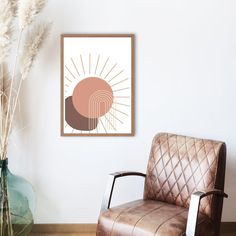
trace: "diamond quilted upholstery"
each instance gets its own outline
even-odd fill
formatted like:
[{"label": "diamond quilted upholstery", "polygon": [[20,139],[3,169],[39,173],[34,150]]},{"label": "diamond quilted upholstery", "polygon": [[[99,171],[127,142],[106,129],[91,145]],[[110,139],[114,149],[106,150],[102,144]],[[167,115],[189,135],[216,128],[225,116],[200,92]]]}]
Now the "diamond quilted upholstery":
[{"label": "diamond quilted upholstery", "polygon": [[[218,164],[220,156],[219,154],[222,146],[224,143],[216,141],[195,138],[165,133],[161,133],[154,137],[147,169],[147,174],[145,182],[144,199],[163,201],[183,207],[188,208],[189,206],[191,194],[197,190],[202,190],[217,188],[217,180]],[[212,213],[212,197],[208,197],[201,200],[200,212],[205,214],[211,217]]]}]

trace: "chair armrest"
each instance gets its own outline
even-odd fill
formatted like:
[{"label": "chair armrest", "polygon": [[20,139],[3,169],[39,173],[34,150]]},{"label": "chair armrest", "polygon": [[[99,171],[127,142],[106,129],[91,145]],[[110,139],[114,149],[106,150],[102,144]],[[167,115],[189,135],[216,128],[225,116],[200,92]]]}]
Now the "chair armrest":
[{"label": "chair armrest", "polygon": [[228,195],[221,190],[216,189],[212,189],[212,190],[201,191],[197,191],[192,194],[191,197],[189,210],[188,215],[186,231],[186,236],[195,236],[197,223],[198,213],[201,199],[205,197],[213,194],[221,197],[225,197],[228,198]]},{"label": "chair armrest", "polygon": [[146,174],[145,174],[138,172],[124,171],[120,171],[122,172],[117,172],[109,174],[108,179],[107,185],[106,188],[103,199],[101,208],[101,212],[107,209],[109,209],[112,197],[112,195],[116,179],[121,177],[130,176],[139,176],[146,177]]}]

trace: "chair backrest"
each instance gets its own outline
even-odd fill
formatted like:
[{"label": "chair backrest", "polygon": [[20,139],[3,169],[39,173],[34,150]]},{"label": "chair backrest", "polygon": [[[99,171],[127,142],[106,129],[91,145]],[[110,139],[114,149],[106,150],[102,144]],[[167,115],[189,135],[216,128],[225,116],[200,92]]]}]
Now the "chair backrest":
[{"label": "chair backrest", "polygon": [[[222,142],[196,138],[165,133],[162,133],[155,136],[153,140],[150,156],[147,169],[147,174],[145,182],[144,195],[144,199],[149,199],[161,201],[188,208],[189,206],[191,194],[198,190],[214,189],[215,188],[224,190],[225,165],[226,153],[226,145]],[[218,221],[221,219],[222,207],[223,202],[221,198],[217,197],[205,197],[201,202],[200,212],[209,216],[214,220]]]}]

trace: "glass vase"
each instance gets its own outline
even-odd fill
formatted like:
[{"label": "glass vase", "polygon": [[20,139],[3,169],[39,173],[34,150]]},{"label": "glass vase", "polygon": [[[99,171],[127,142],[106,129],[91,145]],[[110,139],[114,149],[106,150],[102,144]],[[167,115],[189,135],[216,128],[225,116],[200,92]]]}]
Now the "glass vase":
[{"label": "glass vase", "polygon": [[35,195],[32,187],[30,183],[21,177],[14,175],[9,171],[8,167],[8,163],[7,159],[5,160],[0,160],[0,236],[25,236],[29,235],[33,225],[33,215],[35,207]]}]

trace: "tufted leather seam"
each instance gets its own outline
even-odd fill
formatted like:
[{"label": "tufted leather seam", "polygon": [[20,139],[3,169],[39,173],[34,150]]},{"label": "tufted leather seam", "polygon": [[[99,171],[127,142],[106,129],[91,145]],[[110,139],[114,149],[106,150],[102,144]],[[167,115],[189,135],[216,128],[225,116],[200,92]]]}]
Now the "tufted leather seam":
[{"label": "tufted leather seam", "polygon": [[[148,167],[145,188],[145,198],[149,199],[165,201],[167,197],[170,199],[170,203],[186,207],[189,203],[190,195],[197,189],[199,184],[202,185],[201,189],[212,188],[215,181],[216,169],[215,171],[216,159],[218,162],[219,143],[221,142],[210,140],[198,139],[190,137],[167,134],[160,134],[162,135],[157,135],[153,141],[150,162]],[[204,199],[204,203],[201,207],[201,211],[210,214],[209,210],[211,210],[212,199],[211,197],[207,199]],[[168,159],[164,155],[168,155],[171,160],[174,155],[180,159],[175,165],[172,161],[163,162]],[[189,168],[189,173],[192,174],[188,177],[183,173],[186,168]],[[168,176],[165,167],[173,169]],[[174,170],[179,168],[182,173],[178,175]],[[201,176],[201,179],[196,178],[196,174],[197,170]],[[179,186],[180,181],[181,177],[183,178],[184,184]],[[158,178],[162,173],[162,183]],[[176,180],[174,184],[170,184],[172,179]],[[182,152],[180,156],[181,147],[185,147]],[[173,191],[175,187],[179,190],[179,192]],[[183,192],[186,188],[187,198]],[[193,169],[192,165],[196,165],[196,169]],[[193,181],[194,185],[189,182]],[[188,145],[189,141],[192,144]],[[186,162],[186,166],[184,166]]]},{"label": "tufted leather seam", "polygon": [[[187,141],[185,137],[185,141],[184,144],[180,145],[182,146],[177,146],[179,148],[176,150],[180,150],[183,146],[186,146],[186,150],[188,151],[187,145],[186,145],[190,140]],[[176,199],[175,202],[179,196],[180,195],[181,196],[179,193],[176,197]],[[178,145],[177,138],[178,138],[176,135],[176,141],[177,145]],[[189,166],[190,166],[192,172],[192,170],[191,165],[187,165],[186,168]],[[169,135],[167,135],[168,139],[167,143],[169,140]],[[176,152],[171,156],[172,158],[176,153]],[[187,155],[188,161],[189,159],[189,155]],[[163,185],[160,187],[163,187],[164,183]],[[174,143],[172,146],[175,145]],[[194,181],[195,183],[195,178]],[[174,186],[173,184],[173,186],[172,189]],[[171,157],[170,159],[172,159]],[[181,198],[182,200],[182,197]]]},{"label": "tufted leather seam", "polygon": [[[197,187],[202,180],[204,178],[202,178],[206,173],[207,175],[207,173],[211,167],[211,166],[210,164],[204,174],[203,176],[201,171],[201,177],[199,181],[196,183],[194,180],[195,186],[195,188],[191,191],[193,192],[189,192],[189,197],[185,200],[184,204],[186,204],[188,201],[191,195],[195,190],[196,192]],[[193,176],[194,179],[194,175],[199,168],[200,170],[200,166],[204,161],[206,159],[202,159],[199,163],[199,161],[197,157],[198,163],[198,164],[197,168],[193,171],[191,176],[189,177],[187,182],[185,183],[187,184]],[[203,145],[198,151],[198,153],[195,148],[196,153],[196,157],[202,148],[203,146],[204,148],[204,143]],[[207,154],[206,153],[205,151],[205,156],[209,155],[209,154],[211,150],[211,148]],[[189,160],[189,164],[191,167],[191,163],[190,165],[191,162]],[[187,154],[189,150],[187,148],[186,146],[187,152]],[[194,145],[195,147],[195,143],[194,141]],[[206,186],[205,182],[204,185]],[[215,163],[215,160],[214,161]],[[192,169],[191,170],[192,172]]]},{"label": "tufted leather seam", "polygon": [[[190,166],[192,174],[191,175],[188,179],[186,183],[183,187],[179,192],[181,192],[185,185],[187,185],[187,184],[191,179],[192,177],[194,180],[195,187],[190,193],[189,191],[189,195],[191,195],[196,189],[198,185],[202,179],[202,178],[197,182],[199,183],[196,183],[194,176],[194,175],[198,169],[199,169],[201,173],[201,178],[202,176],[203,177],[202,173],[200,169],[201,164],[203,163],[205,159],[203,159],[199,162],[198,158],[196,158],[198,162],[198,164],[197,168],[193,171],[192,172],[191,161],[189,159],[189,150],[186,145],[186,147],[188,160],[189,160],[189,164],[185,167],[187,168],[189,166]],[[196,154],[194,155],[198,156],[198,153],[202,150],[200,149],[204,148],[204,143],[202,146],[197,152],[196,147],[196,143],[194,139],[194,143],[193,145],[195,148],[195,152]],[[188,201],[190,197],[190,196],[183,202],[185,205]],[[205,173],[206,174],[207,172],[211,167],[210,165]],[[206,156],[210,153],[211,149],[208,153],[207,155],[205,151],[205,154]],[[205,186],[205,183],[204,184]]]},{"label": "tufted leather seam", "polygon": [[[152,185],[151,178],[147,178],[150,179],[150,184],[154,196],[155,195],[155,190],[153,189],[153,184]],[[155,164],[154,154],[155,155],[153,148],[151,149],[152,150],[151,152],[152,152],[152,155],[151,155],[152,159],[154,159],[153,161],[154,161]],[[154,169],[155,168],[155,165],[154,165],[153,170],[151,171],[152,172]],[[158,172],[156,171],[156,172]],[[156,170],[156,169],[155,169]]]},{"label": "tufted leather seam", "polygon": [[[198,168],[193,172],[190,159],[189,159],[189,155],[188,151],[189,151],[187,147],[187,143],[191,141],[191,139],[186,140],[186,136],[185,138],[185,141],[183,145],[179,146],[178,146],[178,150],[179,150],[183,147],[185,146],[186,147],[188,162],[189,160],[189,162],[188,166],[187,164],[184,170],[188,167],[190,167],[191,169],[192,175],[191,175],[186,183],[188,183],[188,181],[192,179],[193,177],[194,181],[196,187],[196,182],[193,174],[195,173]],[[171,176],[172,172],[171,172],[169,176],[166,175],[167,180],[160,186],[161,190],[162,188],[170,176]],[[170,162],[172,158],[171,157],[168,162],[167,161],[166,165]],[[178,194],[176,197],[176,199],[180,196],[182,195]],[[177,139],[177,135],[176,137],[176,141],[177,145],[178,145]],[[171,156],[172,157],[176,154],[176,152]],[[185,184],[181,190],[187,185]],[[173,189],[173,188],[175,184],[174,182],[174,184],[171,189]],[[190,149],[195,145],[193,144]],[[169,151],[171,147],[169,147],[168,149]],[[176,144],[171,145],[173,146]],[[162,167],[164,168],[167,166]],[[169,136],[168,139],[169,141]],[[185,203],[186,204],[187,200]],[[161,156],[163,156],[162,154]],[[162,157],[161,159],[163,159]],[[180,190],[179,192],[181,192]],[[166,195],[168,195],[167,193]],[[169,187],[170,189],[170,186]],[[158,199],[158,196],[157,197]]]},{"label": "tufted leather seam", "polygon": [[[111,230],[110,236],[112,235],[114,226],[117,220],[121,215],[123,213],[126,211],[127,211],[133,208],[134,206],[127,208],[123,210],[121,210],[121,212],[117,215],[113,221],[112,225]],[[137,206],[134,207],[142,206],[143,204],[142,205],[139,201],[137,205]]]},{"label": "tufted leather seam", "polygon": [[[197,187],[202,180],[203,180],[204,183],[204,178],[203,178],[207,173],[212,166],[215,161],[215,159],[211,164],[211,166],[208,161],[208,156],[211,150],[213,149],[214,152],[214,146],[212,143],[212,148],[210,149],[208,153],[207,154],[205,149],[205,153],[206,159],[208,163],[208,167],[203,176],[201,171],[201,179],[197,182],[196,187],[197,189]],[[208,205],[205,205],[205,208],[202,204],[200,207],[202,211],[206,211],[205,210]],[[199,169],[200,169],[200,167],[202,163],[205,159],[202,159],[201,163],[200,161],[199,164],[196,170]],[[204,146],[203,144],[204,150],[205,148],[205,144],[203,139]],[[211,181],[212,182],[207,185],[209,185],[213,182]],[[206,186],[205,182],[204,185],[205,186]],[[198,151],[197,155],[199,153]],[[194,171],[193,175],[195,173]],[[193,193],[192,191],[191,195]]]},{"label": "tufted leather seam", "polygon": [[157,228],[154,234],[154,236],[155,236],[159,229],[167,222],[176,216],[180,215],[187,210],[182,210],[182,211],[178,213],[173,216],[170,217],[161,223]]},{"label": "tufted leather seam", "polygon": [[[172,158],[169,158],[169,159],[165,165],[164,162],[163,158],[161,158],[162,163],[163,167],[162,170],[164,170],[164,171],[166,178],[166,182],[165,180],[160,188],[161,189],[163,194],[164,194],[163,192],[163,188],[162,188],[167,182],[167,184],[170,190],[171,185],[170,187],[170,185],[168,180],[172,173],[172,172],[168,175],[166,170],[166,166],[170,163],[172,163]],[[166,150],[169,150],[165,153],[168,153],[170,150],[169,142],[167,140],[168,149]],[[161,171],[159,175],[161,175],[162,172],[163,171]],[[156,181],[158,180],[156,177]],[[169,193],[165,194],[168,195],[168,194]],[[169,155],[170,157],[170,152]]]},{"label": "tufted leather seam", "polygon": [[[180,158],[178,150],[180,149],[178,147],[176,153],[175,151],[174,154],[173,153],[172,157],[170,153],[169,154],[170,157],[171,156],[171,162],[170,161],[173,170],[175,170],[178,165],[180,164],[182,159]],[[179,187],[180,189],[178,182],[179,178],[180,180],[181,175],[181,173],[177,179],[177,177],[175,171],[173,171],[174,176],[176,180],[177,181],[173,184],[172,185],[170,189],[169,187],[169,192],[165,195],[167,196],[171,194],[172,194],[172,198],[173,196],[172,190],[174,187],[176,183],[177,185],[179,190]],[[175,154],[176,155],[177,152],[178,156],[178,161],[174,167],[173,165],[172,158]],[[168,149],[170,152],[169,142],[168,143]],[[181,195],[180,195],[182,202],[183,200],[183,199]],[[176,196],[175,201],[177,200],[178,196]]]},{"label": "tufted leather seam", "polygon": [[[213,163],[210,164],[209,161],[208,157],[209,153],[206,152],[206,148],[205,147],[206,145],[204,139],[203,141],[204,145],[204,149],[207,163],[209,167],[213,165]],[[211,141],[211,144],[212,148],[210,150],[212,149],[214,153],[214,156],[216,156],[215,153],[214,146]],[[204,177],[203,180],[204,185],[206,185],[205,182]],[[205,175],[207,171],[206,171],[204,175]],[[215,158],[214,161],[215,163]],[[201,172],[201,167],[200,170]],[[208,169],[209,171],[209,168]]]},{"label": "tufted leather seam", "polygon": [[[215,158],[213,162],[210,164],[208,160],[208,156],[211,150],[213,150],[214,154],[215,157],[219,157],[218,156],[215,151],[215,147],[211,141],[211,148],[207,154],[205,150],[205,154],[207,158],[206,159],[208,163],[208,167],[204,174],[202,176],[203,181],[205,179],[203,178],[207,173],[214,163],[215,162],[217,162],[216,165],[218,164],[218,159],[220,158]],[[200,207],[202,211],[205,211],[208,206],[211,205],[212,199],[212,197],[211,196],[207,196],[209,203],[208,205],[205,205],[205,208],[202,204]],[[212,176],[211,181],[208,185],[208,186],[212,184],[212,182],[214,182],[213,186],[215,186],[215,181],[213,181],[217,179],[215,177],[217,173],[217,170],[215,173],[214,179]],[[197,184],[198,187],[199,182],[200,184],[201,179],[200,179]],[[203,139],[204,147],[205,149],[205,144]],[[205,182],[204,185],[206,186]],[[212,214],[212,213],[211,211],[211,216]],[[210,210],[212,211],[212,209]]]},{"label": "tufted leather seam", "polygon": [[[164,172],[166,177],[166,181],[163,181],[165,182],[161,185],[160,183],[160,187],[158,195],[157,196],[155,191],[155,194],[154,194],[157,199],[159,194],[161,191],[163,195],[164,194],[163,190],[163,186],[164,186],[169,177],[168,175],[167,177],[166,168],[164,168],[168,165],[171,160],[171,159],[168,160],[166,164],[164,164],[163,158],[161,158],[156,162],[155,158],[154,157],[155,156],[157,151],[156,151],[152,157],[153,157],[154,161],[155,164],[154,165],[155,170],[158,175],[160,176],[164,170]],[[158,165],[161,160],[162,164],[163,167],[159,174],[158,174],[157,167],[157,163]],[[160,145],[159,143],[158,150],[160,150],[161,154],[162,157],[168,152],[169,148],[166,152],[162,153],[162,148],[161,150]],[[153,184],[154,186],[158,180],[157,178],[156,178]],[[174,147],[174,144],[170,147],[169,147],[170,149],[173,145]],[[166,142],[168,143],[168,139]]]},{"label": "tufted leather seam", "polygon": [[[163,170],[164,170],[166,178],[166,181],[163,182],[163,184],[160,184],[160,191],[159,191],[157,196],[155,193],[155,197],[158,198],[160,194],[161,191],[163,195],[164,194],[163,189],[163,187],[168,180],[172,173],[172,172],[167,176],[166,172],[166,168],[165,167],[170,163],[172,158],[170,158],[169,159],[165,165],[164,166],[163,159],[163,158],[159,158],[162,160],[163,167],[159,174],[159,176],[162,174]],[[161,161],[158,160],[155,164],[155,160],[154,155],[156,154],[155,152],[153,156],[154,160],[156,173],[158,173],[158,171],[156,169],[157,164]],[[161,155],[161,157],[162,157],[169,151],[166,151],[163,155],[161,151],[162,149],[160,147],[160,143],[158,149],[160,149]],[[170,146],[169,144],[168,147],[169,147],[168,150],[169,150],[176,144],[174,143]],[[167,133],[167,138],[166,143],[170,142],[169,141],[169,136]],[[186,143],[186,142],[178,148],[179,149],[183,147]],[[153,184],[155,184],[158,180],[158,179],[157,177]],[[171,156],[172,157],[176,154],[176,152]],[[168,183],[168,185],[170,189],[170,185]],[[173,185],[172,190],[174,186],[175,185]],[[153,186],[152,187],[153,189]]]},{"label": "tufted leather seam", "polygon": [[[175,177],[176,181],[172,186],[169,191],[170,193],[173,188],[174,188],[175,184],[177,184],[178,188],[179,189],[180,189],[179,193],[180,192],[185,188],[183,187],[187,187],[187,185],[185,184],[181,189],[179,186],[178,181],[182,175],[185,180],[186,184],[187,183],[185,178],[185,174],[184,176],[183,173],[184,170],[185,172],[185,169],[189,166],[190,166],[192,172],[192,170],[191,165],[187,165],[186,166],[183,170],[182,165],[182,162],[181,162],[183,158],[184,157],[180,157],[179,151],[184,145],[181,145],[179,148],[178,143],[177,136],[175,137],[177,146],[177,151],[171,156],[171,160],[172,158],[177,152],[178,156],[178,161],[175,167],[179,164],[180,164],[182,172],[179,176],[177,179],[175,174]],[[182,202],[184,202],[183,198],[182,198],[181,194],[178,194],[175,198],[175,203],[180,195]],[[187,142],[185,138],[185,144],[185,146]],[[187,188],[188,193],[189,191],[189,189]],[[187,151],[187,147],[186,145],[186,149]],[[174,171],[173,171],[174,173],[176,172]],[[166,194],[167,196],[169,195],[167,194]],[[192,148],[193,144],[191,147]],[[189,156],[188,154],[187,156]],[[173,169],[175,169],[174,167]],[[171,162],[172,164],[172,161]]]},{"label": "tufted leather seam", "polygon": [[[183,173],[186,169],[188,167],[190,167],[192,173],[192,168],[189,164],[184,167],[186,168],[183,168],[182,163],[183,162],[181,162],[184,157],[184,155],[181,159],[180,157],[179,150],[184,146],[185,146],[187,151],[188,149],[186,144],[191,140],[186,141],[186,140],[185,138],[185,143],[183,145],[179,146],[178,145],[178,139],[177,135],[175,138],[176,140],[177,148],[177,152],[173,154],[179,153],[178,154],[178,158],[179,160],[177,164],[180,164],[182,172],[179,177],[179,178],[176,179],[176,182],[178,186],[178,190],[179,189],[181,190],[178,192],[181,192],[184,188],[185,187],[186,187],[188,192],[190,192],[188,188],[187,184],[185,184],[181,189],[179,186],[177,181],[179,180],[182,175],[186,183],[192,178],[192,177],[191,175],[189,179],[188,180],[187,182],[185,176]],[[179,194],[176,197],[175,202],[176,202],[178,197],[181,196],[181,199],[184,203],[182,196]],[[175,182],[172,186],[173,187],[169,190],[171,191],[175,185]],[[190,163],[189,156],[190,155],[187,155],[187,157]],[[193,144],[190,149],[192,148],[194,144]],[[194,181],[195,183],[195,178]]]},{"label": "tufted leather seam", "polygon": [[[155,137],[152,146],[153,146],[151,150],[152,150],[151,157],[153,160],[154,165],[153,168],[148,172],[153,172],[154,168],[156,172],[156,174],[161,175],[164,170],[165,172],[166,179],[168,179],[165,169],[165,165],[166,167],[170,161],[170,158],[164,166],[163,159],[163,158],[160,158],[160,159],[156,161],[155,158],[154,158],[158,150],[159,152],[160,150],[162,157],[166,154],[171,147],[175,145],[176,144],[174,144],[170,146],[168,144],[169,148],[166,152],[162,153],[161,145],[159,140],[157,139],[164,135],[164,134],[160,134]],[[166,181],[161,185],[159,182],[160,187],[158,195],[156,195],[156,193],[153,189],[153,185],[155,185],[158,180],[157,177],[154,182],[153,184],[150,180],[150,185],[154,194],[157,199],[159,194],[160,196],[160,192],[161,190],[163,195],[164,194],[163,190],[162,186],[163,187],[166,182]],[[163,168],[161,170],[159,174],[156,168],[160,161],[162,161]],[[154,152],[154,147],[157,146],[157,148]],[[168,143],[168,139],[164,142]],[[167,136],[168,138],[168,134],[165,134]]]},{"label": "tufted leather seam", "polygon": [[[153,148],[154,149],[155,148],[153,147],[158,145],[157,150],[154,151],[153,149],[153,151],[153,155],[151,156],[154,161],[155,165],[154,166],[150,171],[151,173],[154,169],[155,167],[156,172],[157,172],[156,168],[157,164],[162,160],[160,159],[156,161],[154,157],[157,153],[158,150],[160,150],[162,158],[167,153],[169,152],[169,149],[163,153],[162,154],[162,149],[160,148],[161,144],[158,142],[159,143],[154,142],[152,150]],[[160,176],[164,170],[165,172],[164,168],[164,166],[159,174]],[[167,165],[170,161],[169,159],[166,164]],[[173,143],[173,145],[168,148],[172,148],[174,145]],[[167,143],[168,143],[168,140],[164,141]],[[155,182],[154,183],[155,185]]]},{"label": "tufted leather seam", "polygon": [[[201,173],[201,177],[203,177],[202,170],[201,171],[201,166],[202,162],[206,160],[209,167],[208,156],[209,153],[207,154],[204,141],[202,139],[201,141],[203,144],[201,148],[197,153],[196,148],[196,142],[194,142],[195,146],[194,144],[195,147],[196,155],[197,158],[196,158],[199,163],[197,169],[199,169],[200,173]],[[205,150],[204,151],[205,157],[207,158],[204,158],[200,161],[199,162],[198,155],[201,149]],[[204,186],[206,186],[206,184],[204,178],[201,178],[202,181]],[[198,186],[197,184],[196,186]]]},{"label": "tufted leather seam", "polygon": [[[183,171],[182,174],[189,166],[191,170],[191,173],[193,173],[193,170],[191,165],[190,162],[189,155],[188,151],[189,151],[187,147],[187,142],[191,142],[189,141],[192,139],[190,139],[187,141],[185,136],[185,140],[184,145],[180,146],[182,147],[178,147],[178,151],[179,150],[184,146],[185,146],[185,147],[187,151],[185,155],[186,155],[189,162],[184,169],[181,170]],[[185,183],[186,183],[181,189],[179,188],[180,189],[179,193],[181,192],[190,180],[192,177],[196,186],[196,182],[193,174],[188,178],[187,182],[186,179],[187,178],[183,178],[185,179]],[[178,146],[177,137],[176,135],[176,137],[176,142]],[[193,145],[189,148],[191,149],[195,144],[194,142]],[[177,199],[180,194],[179,194],[176,197],[176,201]],[[188,193],[191,191],[187,188]],[[185,203],[182,205],[186,204],[186,200]],[[181,160],[182,160],[184,156],[183,156]]]},{"label": "tufted leather seam", "polygon": [[146,216],[155,211],[165,206],[164,203],[163,205],[158,207],[154,209],[153,209],[147,213],[145,214],[139,219],[137,221],[134,225],[132,232],[132,236],[133,235],[136,225]]},{"label": "tufted leather seam", "polygon": [[[146,178],[146,180],[150,182],[150,185],[148,186],[151,186],[151,189],[153,193],[154,196],[155,194],[155,190],[154,192],[153,185],[151,179],[152,178]],[[150,158],[153,159],[153,163],[155,163],[154,155],[155,155],[153,148],[151,148]],[[150,170],[151,173],[154,169],[155,167],[154,165],[152,170]],[[148,164],[148,170],[149,168],[149,167],[151,160],[150,161]],[[152,146],[154,146],[154,142],[153,140]]]}]

